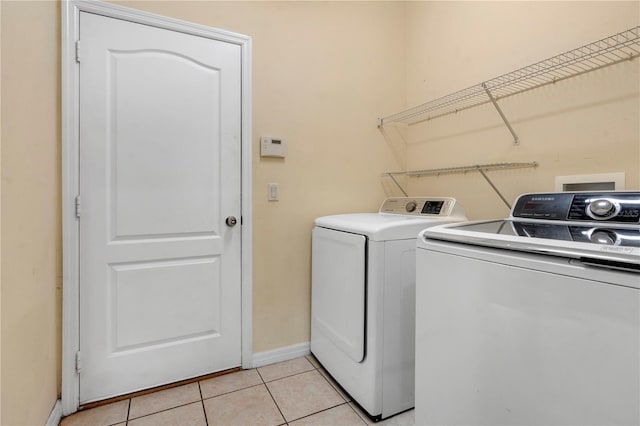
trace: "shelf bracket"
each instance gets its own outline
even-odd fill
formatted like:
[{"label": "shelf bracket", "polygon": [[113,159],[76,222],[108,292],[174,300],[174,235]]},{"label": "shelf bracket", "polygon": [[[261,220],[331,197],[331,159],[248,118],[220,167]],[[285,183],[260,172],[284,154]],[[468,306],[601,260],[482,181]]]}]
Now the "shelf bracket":
[{"label": "shelf bracket", "polygon": [[395,178],[392,173],[386,173],[401,191],[404,195],[406,197],[408,197],[408,194],[398,182]]},{"label": "shelf bracket", "polygon": [[508,207],[510,211],[512,207],[510,204],[500,192],[495,185],[489,178],[481,167],[476,168],[478,171],[492,188],[494,191],[501,199],[507,207]]},{"label": "shelf bracket", "polygon": [[497,102],[487,87],[486,83],[482,83],[482,86],[488,97],[496,109],[505,124],[512,135],[514,139],[514,144],[519,146],[519,139],[517,135],[499,106]]}]

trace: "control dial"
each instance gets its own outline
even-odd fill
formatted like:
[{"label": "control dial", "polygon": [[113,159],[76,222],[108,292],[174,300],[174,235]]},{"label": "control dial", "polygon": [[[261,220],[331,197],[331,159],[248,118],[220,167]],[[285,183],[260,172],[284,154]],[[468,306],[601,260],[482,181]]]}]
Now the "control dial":
[{"label": "control dial", "polygon": [[614,231],[603,229],[593,229],[591,233],[589,238],[591,242],[598,244],[607,245],[619,245],[619,239],[617,235]]},{"label": "control dial", "polygon": [[605,220],[614,217],[618,214],[620,210],[620,206],[617,202],[607,199],[602,198],[594,200],[587,205],[586,211],[587,215],[594,219],[599,220]]},{"label": "control dial", "polygon": [[417,205],[415,201],[409,201],[406,205],[405,207],[406,211],[410,213],[416,210]]}]

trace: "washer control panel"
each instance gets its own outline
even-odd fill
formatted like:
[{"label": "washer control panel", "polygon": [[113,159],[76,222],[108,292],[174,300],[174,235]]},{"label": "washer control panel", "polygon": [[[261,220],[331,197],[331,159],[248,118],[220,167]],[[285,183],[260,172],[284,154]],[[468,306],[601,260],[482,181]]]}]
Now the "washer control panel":
[{"label": "washer control panel", "polygon": [[397,214],[417,216],[449,216],[453,214],[456,206],[456,202],[455,198],[441,197],[393,197],[385,200],[379,211],[381,213]]},{"label": "washer control panel", "polygon": [[613,192],[585,193],[560,193],[538,194],[525,194],[519,197],[512,211],[512,217],[517,218],[572,221],[591,221],[635,224],[640,222],[640,192]]}]

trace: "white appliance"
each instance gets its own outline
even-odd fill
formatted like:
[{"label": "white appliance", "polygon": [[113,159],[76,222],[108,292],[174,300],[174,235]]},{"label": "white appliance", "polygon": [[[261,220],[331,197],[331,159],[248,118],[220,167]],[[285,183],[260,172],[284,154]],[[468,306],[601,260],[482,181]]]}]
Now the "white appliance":
[{"label": "white appliance", "polygon": [[605,192],[601,193],[570,193],[526,194],[519,197],[508,219],[447,225],[427,229],[418,236],[416,306],[416,425],[640,425],[640,192]]},{"label": "white appliance", "polygon": [[316,219],[312,235],[312,296],[311,351],[330,374],[371,417],[381,419],[414,407],[415,269],[415,241],[420,230],[435,224],[466,220],[461,208],[453,198],[390,198],[384,202],[378,213],[350,214],[327,216]]}]

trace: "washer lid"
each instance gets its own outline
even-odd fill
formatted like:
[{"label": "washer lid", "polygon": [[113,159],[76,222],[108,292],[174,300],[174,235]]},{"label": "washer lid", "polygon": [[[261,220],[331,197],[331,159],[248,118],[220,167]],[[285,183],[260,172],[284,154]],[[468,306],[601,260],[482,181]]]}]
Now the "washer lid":
[{"label": "washer lid", "polygon": [[576,259],[604,266],[640,271],[640,229],[635,225],[616,224],[615,226],[594,222],[551,222],[547,220],[532,221],[512,220],[497,220],[445,225],[427,229],[418,236],[418,248],[426,248],[431,240],[447,241],[526,252],[551,255]]},{"label": "washer lid", "polygon": [[459,215],[454,216],[430,217],[424,217],[394,214],[376,213],[363,213],[359,214],[347,214],[327,216],[315,219],[315,226],[358,234],[365,235],[372,241],[384,241],[416,238],[419,232],[428,227],[438,224],[463,221],[467,220],[465,216]]}]

